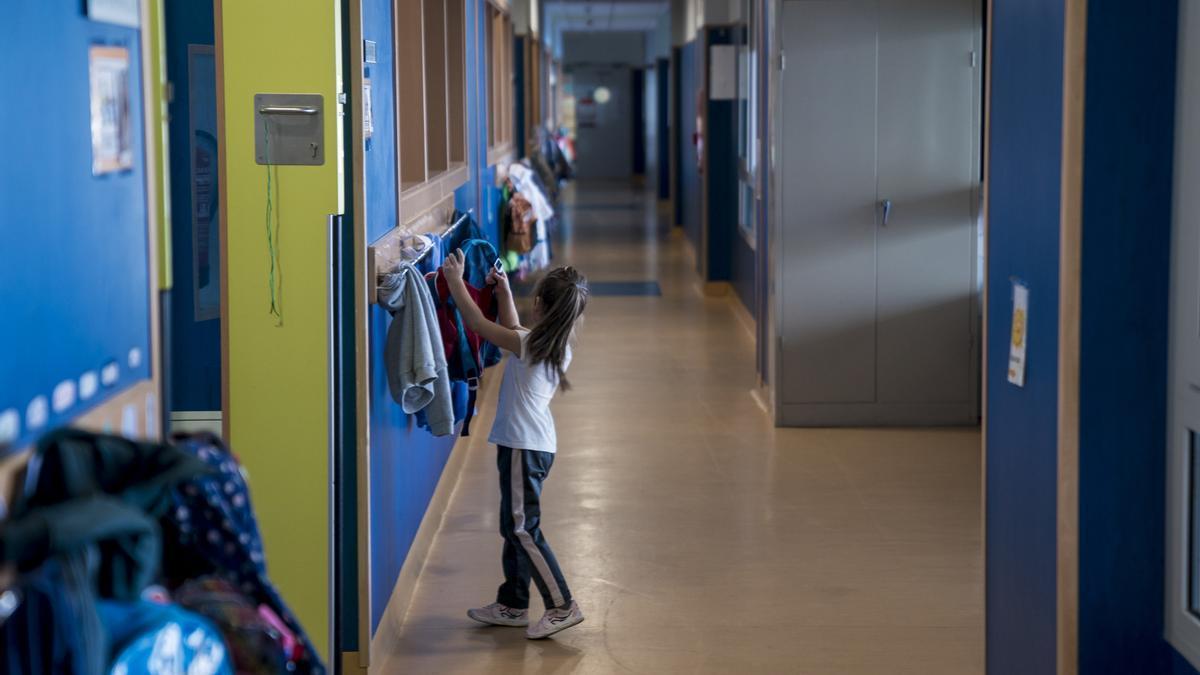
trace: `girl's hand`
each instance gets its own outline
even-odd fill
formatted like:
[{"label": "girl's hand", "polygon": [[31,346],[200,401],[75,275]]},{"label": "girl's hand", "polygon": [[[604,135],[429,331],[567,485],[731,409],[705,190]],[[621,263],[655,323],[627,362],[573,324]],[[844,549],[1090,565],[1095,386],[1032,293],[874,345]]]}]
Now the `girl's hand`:
[{"label": "girl's hand", "polygon": [[442,271],[448,282],[462,282],[465,264],[465,256],[460,249],[448,255],[442,266]]},{"label": "girl's hand", "polygon": [[491,285],[495,285],[498,291],[508,292],[510,290],[508,277],[504,271],[493,268],[489,273],[487,279],[487,283]]}]

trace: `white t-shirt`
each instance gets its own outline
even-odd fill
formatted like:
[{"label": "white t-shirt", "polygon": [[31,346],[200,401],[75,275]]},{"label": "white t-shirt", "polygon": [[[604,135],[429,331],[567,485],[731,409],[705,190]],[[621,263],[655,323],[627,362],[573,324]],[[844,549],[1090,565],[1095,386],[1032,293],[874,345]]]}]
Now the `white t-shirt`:
[{"label": "white t-shirt", "polygon": [[[495,419],[488,442],[511,448],[542,451],[552,453],[556,452],[556,432],[550,408],[551,401],[558,388],[558,376],[548,364],[531,365],[527,360],[527,343],[530,332],[525,329],[520,329],[521,354],[515,354],[502,349],[507,358],[501,385]],[[564,371],[570,362],[572,354],[568,345],[563,364]]]}]

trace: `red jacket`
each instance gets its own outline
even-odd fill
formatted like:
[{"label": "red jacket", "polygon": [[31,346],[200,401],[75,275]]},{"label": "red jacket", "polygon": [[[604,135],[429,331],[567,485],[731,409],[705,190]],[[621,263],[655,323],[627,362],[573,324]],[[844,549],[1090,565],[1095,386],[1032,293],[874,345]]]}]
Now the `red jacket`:
[{"label": "red jacket", "polygon": [[[437,301],[437,316],[443,344],[447,359],[449,374],[452,380],[466,380],[466,374],[462,373],[462,358],[455,358],[459,335],[458,314],[452,304],[452,297],[446,280],[439,270],[426,274],[427,279],[435,280],[433,284]],[[468,293],[487,319],[494,321],[498,315],[498,304],[494,295],[494,287],[489,285],[481,289],[465,284]],[[467,340],[478,368],[478,373],[482,372],[484,365],[481,361],[481,351],[485,340],[463,325]]]}]

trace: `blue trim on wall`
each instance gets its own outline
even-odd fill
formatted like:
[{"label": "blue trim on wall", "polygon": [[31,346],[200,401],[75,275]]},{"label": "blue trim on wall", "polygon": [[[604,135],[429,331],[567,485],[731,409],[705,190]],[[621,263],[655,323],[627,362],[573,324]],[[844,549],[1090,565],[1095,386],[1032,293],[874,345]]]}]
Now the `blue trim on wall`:
[{"label": "blue trim on wall", "polygon": [[740,232],[735,232],[733,238],[730,254],[730,277],[735,291],[741,303],[753,317],[757,318],[756,286],[757,262],[755,251],[751,249]]},{"label": "blue trim on wall", "polygon": [[[9,57],[0,61],[0,78],[8,97],[0,109],[0,128],[5,130],[5,158],[0,167],[0,272],[6,330],[0,333],[0,348],[7,357],[0,360],[0,414],[13,409],[22,422],[13,448],[32,443],[41,433],[71,420],[152,374],[150,303],[160,300],[151,290],[146,191],[140,39],[138,30],[87,20],[80,2],[8,2],[0,38]],[[94,45],[120,46],[129,49],[128,82],[132,169],[93,177],[90,117],[89,50]],[[108,362],[119,366],[118,379],[88,399],[56,411],[49,401],[61,382],[79,382],[86,372],[98,373]],[[26,408],[38,397],[46,397],[46,425],[31,429],[26,423]],[[49,55],[49,60],[16,58],[18,55]],[[140,351],[140,361],[128,359],[132,348]]]},{"label": "blue trim on wall", "polygon": [[[191,162],[189,52],[189,45],[214,45],[213,5],[211,0],[199,0],[194,2],[166,2],[164,8],[165,43],[168,80],[173,83],[174,96],[169,106],[170,190],[173,270],[170,360],[166,367],[170,370],[169,409],[173,411],[221,411],[221,339],[219,318],[197,321],[195,317],[193,219]],[[214,87],[210,103],[215,111],[216,92]],[[213,176],[219,175],[214,166]]]},{"label": "blue trim on wall", "polygon": [[1168,312],[1172,225],[1172,182],[1176,72],[1177,2],[1127,3],[1116,0],[1089,0],[1087,16],[1087,74],[1085,108],[1079,427],[1079,571],[1078,652],[1080,673],[1162,673],[1171,669],[1171,653],[1163,638],[1166,452]]},{"label": "blue trim on wall", "polygon": [[[998,674],[1049,675],[1056,671],[1057,378],[1063,33],[1063,4],[1024,0],[999,0],[993,4],[989,221],[987,394],[986,521],[986,672]],[[1013,278],[1022,280],[1030,287],[1026,380],[1023,389],[1007,383]]]}]

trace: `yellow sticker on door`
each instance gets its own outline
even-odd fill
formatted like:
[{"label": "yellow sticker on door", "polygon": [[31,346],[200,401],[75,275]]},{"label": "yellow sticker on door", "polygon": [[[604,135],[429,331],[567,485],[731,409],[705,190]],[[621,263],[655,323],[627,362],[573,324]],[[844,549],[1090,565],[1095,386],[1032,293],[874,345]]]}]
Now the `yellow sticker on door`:
[{"label": "yellow sticker on door", "polygon": [[1008,378],[1009,383],[1023,388],[1025,378],[1028,319],[1028,303],[1029,293],[1028,288],[1024,283],[1013,280],[1013,308]]}]

